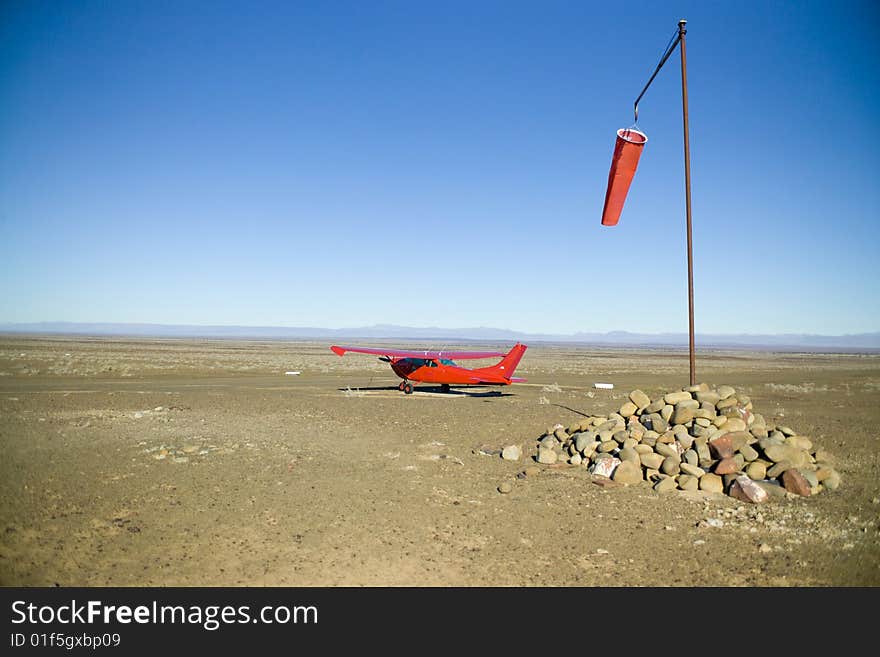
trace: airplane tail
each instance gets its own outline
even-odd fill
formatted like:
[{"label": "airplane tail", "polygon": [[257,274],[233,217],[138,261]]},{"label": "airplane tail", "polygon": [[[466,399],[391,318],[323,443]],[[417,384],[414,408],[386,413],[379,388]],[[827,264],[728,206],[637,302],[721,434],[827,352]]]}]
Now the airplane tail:
[{"label": "airplane tail", "polygon": [[524,354],[528,346],[518,343],[504,356],[504,358],[496,365],[486,369],[509,379],[512,379],[513,374]]}]

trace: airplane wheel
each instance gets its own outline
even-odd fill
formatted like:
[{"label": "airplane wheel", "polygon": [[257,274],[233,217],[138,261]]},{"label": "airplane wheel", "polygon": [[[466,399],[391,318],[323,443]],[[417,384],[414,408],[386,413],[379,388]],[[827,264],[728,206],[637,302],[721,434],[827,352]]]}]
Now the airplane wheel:
[{"label": "airplane wheel", "polygon": [[399,390],[402,391],[404,390],[405,382],[403,381],[401,381],[398,387]]},{"label": "airplane wheel", "polygon": [[408,395],[412,394],[413,392],[413,388],[412,384],[408,382],[404,384],[403,388],[403,392]]}]

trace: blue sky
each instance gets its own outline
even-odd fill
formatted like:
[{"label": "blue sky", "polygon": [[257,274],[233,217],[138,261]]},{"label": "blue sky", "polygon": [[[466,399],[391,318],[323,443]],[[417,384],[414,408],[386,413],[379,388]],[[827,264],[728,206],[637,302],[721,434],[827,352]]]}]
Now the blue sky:
[{"label": "blue sky", "polygon": [[632,103],[651,74],[679,19],[686,17],[693,197],[696,332],[701,333],[854,333],[880,330],[879,148],[873,133],[880,101],[880,6],[875,2],[632,2],[617,8],[589,2],[7,2],[0,15],[0,322],[56,321],[350,327],[379,323],[448,327],[488,326],[534,332],[687,332],[687,284],[679,54],[674,54],[640,103],[639,126],[649,137],[618,226],[599,223],[616,129],[632,125]]}]

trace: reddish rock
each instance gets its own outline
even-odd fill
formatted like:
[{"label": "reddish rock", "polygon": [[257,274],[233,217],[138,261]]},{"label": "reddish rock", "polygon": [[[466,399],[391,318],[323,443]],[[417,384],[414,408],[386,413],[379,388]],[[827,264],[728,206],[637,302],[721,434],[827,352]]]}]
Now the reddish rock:
[{"label": "reddish rock", "polygon": [[729,490],[729,495],[742,501],[757,504],[765,502],[769,496],[763,488],[746,476],[741,475],[734,481]]},{"label": "reddish rock", "polygon": [[734,447],[733,442],[729,434],[727,434],[708,442],[708,444],[711,452],[714,458],[723,459],[732,457],[736,451]]},{"label": "reddish rock", "polygon": [[740,469],[735,459],[731,457],[726,457],[719,461],[714,468],[714,473],[721,475],[732,474],[738,472]]},{"label": "reddish rock", "polygon": [[797,469],[792,468],[785,471],[782,475],[782,482],[785,489],[790,492],[803,496],[811,496],[811,487],[809,483]]},{"label": "reddish rock", "polygon": [[[721,437],[730,438],[734,451],[740,450],[749,443],[749,441],[752,437],[749,431],[730,431]],[[726,424],[723,429],[727,429]]]}]

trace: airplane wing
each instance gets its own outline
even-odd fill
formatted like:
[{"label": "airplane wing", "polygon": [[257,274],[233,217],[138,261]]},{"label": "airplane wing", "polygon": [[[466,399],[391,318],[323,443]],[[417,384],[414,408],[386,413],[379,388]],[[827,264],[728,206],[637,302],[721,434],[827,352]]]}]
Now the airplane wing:
[{"label": "airplane wing", "polygon": [[450,359],[455,360],[489,358],[505,356],[505,352],[483,351],[451,351],[443,350],[437,351],[425,350],[421,351],[415,350],[403,350],[380,348],[374,348],[350,346],[330,346],[332,351],[341,357],[347,352],[361,353],[400,358]]}]

